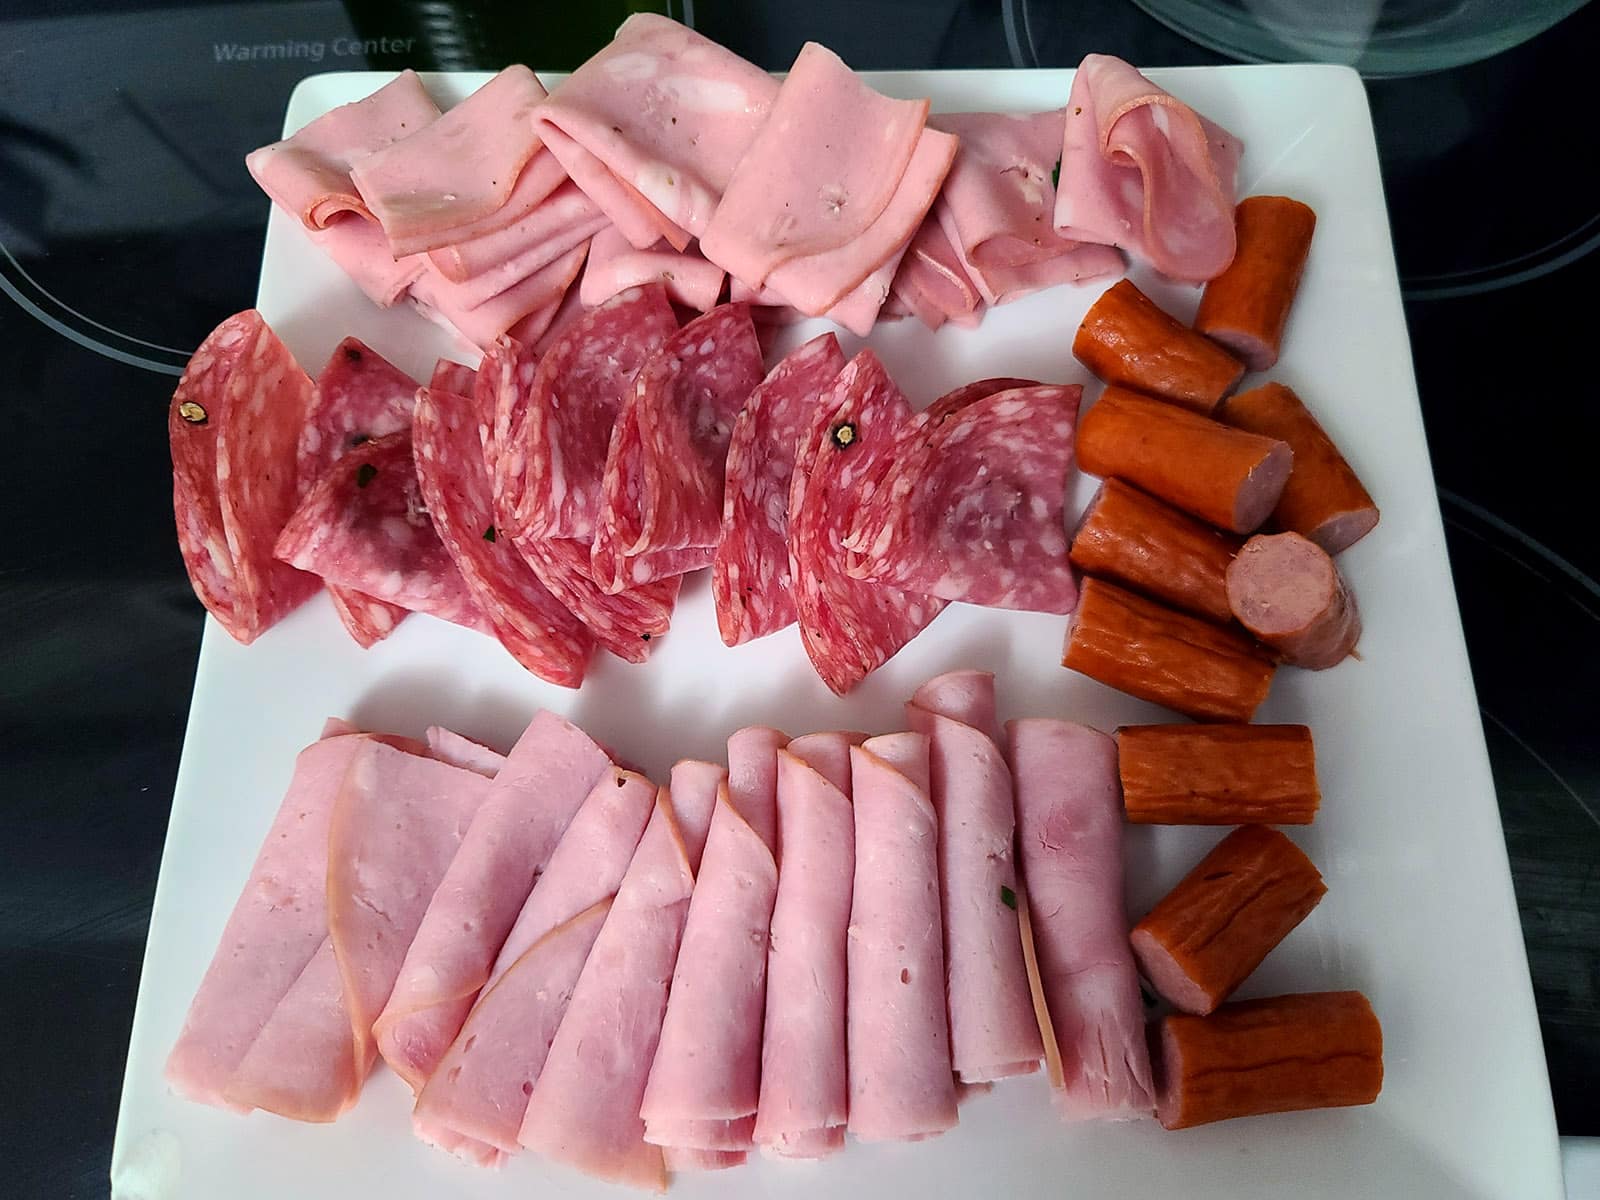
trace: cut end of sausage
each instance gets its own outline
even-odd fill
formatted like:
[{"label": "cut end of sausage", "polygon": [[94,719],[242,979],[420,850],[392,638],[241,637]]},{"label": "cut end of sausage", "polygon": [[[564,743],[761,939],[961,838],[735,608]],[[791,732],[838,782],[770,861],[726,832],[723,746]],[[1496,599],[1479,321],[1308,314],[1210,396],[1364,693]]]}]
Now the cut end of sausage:
[{"label": "cut end of sausage", "polygon": [[1229,604],[1241,624],[1279,652],[1285,662],[1317,671],[1337,665],[1353,652],[1362,629],[1355,600],[1326,550],[1296,532],[1251,538],[1227,569],[1226,582]]},{"label": "cut end of sausage", "polygon": [[1215,1009],[1223,998],[1212,994],[1194,981],[1152,931],[1137,926],[1130,935],[1130,942],[1140,972],[1163,998],[1181,1011],[1198,1015],[1206,1015]]},{"label": "cut end of sausage", "polygon": [[1243,362],[1252,371],[1265,371],[1274,366],[1279,358],[1279,346],[1250,331],[1211,327],[1201,331]]},{"label": "cut end of sausage", "polygon": [[1174,1035],[1169,1022],[1163,1020],[1153,1041],[1152,1051],[1156,1117],[1164,1129],[1173,1130],[1187,1127],[1191,1123],[1183,1120],[1183,1056],[1181,1042]]},{"label": "cut end of sausage", "polygon": [[1287,443],[1276,440],[1273,447],[1250,472],[1238,492],[1235,502],[1232,532],[1246,534],[1259,528],[1276,506],[1293,469],[1293,451]]},{"label": "cut end of sausage", "polygon": [[1330,555],[1336,555],[1354,544],[1369,533],[1379,522],[1379,510],[1375,507],[1365,507],[1332,515],[1315,527],[1306,531],[1306,536]]}]

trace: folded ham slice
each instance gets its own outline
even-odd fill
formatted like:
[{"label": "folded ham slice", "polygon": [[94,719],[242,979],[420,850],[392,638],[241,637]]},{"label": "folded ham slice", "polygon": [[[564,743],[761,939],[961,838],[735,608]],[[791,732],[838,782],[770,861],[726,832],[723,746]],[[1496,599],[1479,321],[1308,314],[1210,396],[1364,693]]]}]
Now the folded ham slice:
[{"label": "folded ham slice", "polygon": [[1236,171],[1243,147],[1238,139],[1155,85],[1124,60],[1092,53],[1077,68],[1068,102],[1054,220],[1056,231],[1067,239],[1121,246],[1173,279],[1200,282],[1216,277],[1231,263],[1236,247],[1234,216]]},{"label": "folded ham slice", "polygon": [[716,305],[726,276],[723,270],[708,261],[692,246],[680,251],[664,240],[646,249],[636,249],[614,225],[595,234],[579,293],[580,301],[587,306],[597,306],[626,289],[654,282],[660,282],[675,303],[704,312]]},{"label": "folded ham slice", "polygon": [[937,329],[948,320],[961,324],[975,324],[981,317],[982,296],[936,217],[931,215],[923,223],[902,259],[891,285],[892,298],[897,299],[929,329]]},{"label": "folded ham slice", "polygon": [[415,72],[408,69],[371,95],[323,114],[290,137],[251,152],[246,158],[246,167],[267,196],[313,231],[323,229],[346,213],[371,221],[372,214],[351,180],[352,165],[433,123],[440,113]]},{"label": "folded ham slice", "polygon": [[375,1029],[379,1049],[390,1066],[416,1090],[420,1090],[460,1028],[538,874],[543,869],[575,812],[598,779],[612,771],[609,756],[577,727],[548,710],[538,712],[513,748],[465,837],[460,851],[432,898]]},{"label": "folded ham slice", "polygon": [[482,994],[418,1097],[412,1122],[423,1139],[453,1149],[456,1139],[491,1150],[490,1161],[519,1150],[517,1137],[529,1094],[539,1075],[589,951],[655,805],[657,788],[642,776],[616,769],[605,771],[584,800],[527,899],[498,956]]},{"label": "folded ham slice", "polygon": [[775,729],[753,726],[734,733],[728,742],[729,784],[713,815],[686,922],[661,1036],[640,1108],[647,1142],[682,1150],[740,1152],[751,1147],[760,1089],[762,1025],[765,1000],[768,933],[778,879],[775,855],[777,754],[789,738]]},{"label": "folded ham slice", "polygon": [[429,267],[426,256],[418,254],[396,258],[381,228],[374,222],[347,216],[334,221],[325,228],[308,230],[307,235],[356,285],[372,302],[382,308],[391,307],[407,294],[410,287]]},{"label": "folded ham slice", "polygon": [[538,113],[539,131],[550,151],[634,246],[646,250],[663,237],[679,250],[704,230],[734,171],[766,117],[779,87],[769,75],[726,49],[668,18],[643,12],[624,21],[612,41],[557,87]]},{"label": "folded ham slice", "polygon": [[475,292],[471,281],[465,284],[452,283],[430,265],[411,285],[411,301],[424,316],[450,329],[481,349],[487,350],[497,338],[507,334],[529,346],[536,342],[554,318],[569,287],[580,273],[587,251],[586,241],[486,299]]},{"label": "folded ham slice", "polygon": [[1024,963],[1016,904],[1017,875],[1013,852],[1015,824],[1011,777],[997,739],[994,679],[988,672],[960,671],[933,678],[916,691],[906,709],[910,725],[929,739],[931,792],[938,818],[938,845],[952,1061],[958,1079],[967,1084],[1035,1071],[1043,1050]]},{"label": "folded ham slice", "polygon": [[529,68],[515,64],[505,69],[438,119],[352,163],[352,179],[372,216],[381,224],[397,256],[438,248],[490,234],[523,218],[566,178],[563,170],[543,149],[532,116],[547,92]]},{"label": "folded ham slice", "polygon": [[777,753],[778,775],[776,797],[780,870],[769,939],[761,1080],[754,1139],[764,1152],[779,1157],[819,1158],[842,1148],[849,1101],[846,1041],[847,928],[849,924],[854,860],[854,827],[850,798],[850,736],[840,733],[818,733],[795,739]]},{"label": "folded ham slice", "polygon": [[1055,719],[1013,720],[1006,725],[1008,757],[1015,783],[1018,841],[1039,978],[1054,1041],[1058,1044],[1064,1080],[1055,1097],[1068,1120],[1095,1118],[1126,1119],[1151,1115],[1153,1091],[1141,998],[1123,898],[1122,818],[1115,741],[1097,730]]},{"label": "folded ham slice", "polygon": [[672,789],[663,789],[606,920],[586,962],[529,1101],[518,1139],[524,1147],[608,1181],[663,1191],[667,1182],[661,1149],[646,1142],[639,1108],[659,1039],[671,979],[701,853],[719,791],[726,793],[724,770],[711,764],[683,763],[674,768]]},{"label": "folded ham slice", "polygon": [[441,726],[429,726],[425,732],[425,742],[432,756],[450,764],[470,770],[492,780],[505,763],[506,756],[472,739]]},{"label": "folded ham slice", "polygon": [[928,739],[915,732],[873,737],[850,751],[855,831],[855,862],[848,944],[849,1131],[863,1141],[920,1139],[945,1131],[958,1122],[949,1035],[939,887],[938,822],[930,797]]}]

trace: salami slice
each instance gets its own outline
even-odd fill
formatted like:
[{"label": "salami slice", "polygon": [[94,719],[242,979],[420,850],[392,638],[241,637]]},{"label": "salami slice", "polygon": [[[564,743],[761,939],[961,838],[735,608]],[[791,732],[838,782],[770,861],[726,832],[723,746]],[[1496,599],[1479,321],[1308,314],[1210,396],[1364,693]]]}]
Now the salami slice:
[{"label": "salami slice", "polygon": [[747,304],[726,304],[680,328],[641,368],[613,432],[602,487],[601,517],[594,544],[595,576],[609,592],[644,582],[666,569],[665,562],[640,561],[657,552],[705,548],[702,565],[710,565],[722,519],[725,460],[735,418],[763,375],[761,350]]},{"label": "salami slice", "polygon": [[257,311],[248,309],[225,320],[199,347],[187,365],[169,408],[169,437],[174,473],[174,507],[179,544],[193,587],[203,605],[235,639],[246,645],[316,591],[317,580],[274,558],[273,543],[293,512],[297,496],[295,444],[312,398],[313,384]]},{"label": "salami slice", "polygon": [[809,425],[819,397],[846,364],[836,336],[829,332],[807,342],[783,359],[751,394],[735,422],[727,455],[722,526],[713,564],[712,587],[719,630],[725,645],[734,646],[787,627],[796,617],[791,591],[788,546],[790,482],[801,437]]},{"label": "salami slice", "polygon": [[984,396],[939,420],[900,455],[872,499],[859,507],[843,545],[852,552],[846,568],[851,575],[911,591],[993,607],[1064,613],[1076,607],[1076,588],[1069,560],[1063,503],[1072,462],[1072,436],[1082,389],[1077,385],[1017,388]]},{"label": "salami slice", "polygon": [[589,543],[571,539],[517,538],[516,548],[547,588],[586,626],[596,641],[613,654],[633,664],[647,660],[654,641],[669,629],[682,577],[675,575],[611,595],[602,591],[591,572]]},{"label": "salami slice", "polygon": [[581,684],[594,643],[581,622],[550,592],[496,528],[490,477],[482,449],[491,413],[468,397],[428,389],[419,394],[414,432],[418,481],[439,537],[466,586],[509,653],[526,668],[551,683],[574,688]]},{"label": "salami slice", "polygon": [[499,524],[510,532],[515,528],[510,515],[510,503],[520,487],[521,466],[508,464],[506,477],[500,475],[499,459],[501,446],[516,447],[519,443],[514,430],[525,419],[526,413],[522,400],[526,395],[538,362],[538,357],[531,347],[508,335],[503,335],[488,347],[480,363],[473,394],[477,410],[492,418],[483,430],[483,454],[491,476]]},{"label": "salami slice", "polygon": [[409,430],[378,438],[351,449],[314,487],[277,538],[276,553],[280,559],[326,580],[412,611],[423,613],[489,633],[487,618],[472,597],[438,535],[421,494],[414,464]]},{"label": "salami slice", "polygon": [[872,351],[863,351],[848,363],[821,398],[802,441],[791,482],[789,545],[791,579],[803,641],[817,672],[834,693],[845,694],[925,628],[945,607],[946,601],[851,578],[844,570],[842,543],[856,505],[862,480],[880,472],[893,458],[910,416],[909,404]]},{"label": "salami slice", "polygon": [[578,320],[550,344],[525,388],[519,387],[512,400],[522,419],[495,474],[503,520],[516,535],[589,539],[595,531],[609,439],[637,371],[677,327],[664,286],[653,284],[625,291]]},{"label": "salami slice", "polygon": [[429,385],[430,390],[469,397],[474,395],[478,370],[450,360],[441,358],[436,362]]},{"label": "salami slice", "polygon": [[[418,383],[355,337],[348,337],[338,345],[317,379],[311,408],[298,442],[299,493],[302,500],[325,472],[349,450],[374,438],[410,428]],[[347,588],[329,585],[330,596],[342,623],[358,643],[367,648],[388,635],[406,614],[406,610]]]}]

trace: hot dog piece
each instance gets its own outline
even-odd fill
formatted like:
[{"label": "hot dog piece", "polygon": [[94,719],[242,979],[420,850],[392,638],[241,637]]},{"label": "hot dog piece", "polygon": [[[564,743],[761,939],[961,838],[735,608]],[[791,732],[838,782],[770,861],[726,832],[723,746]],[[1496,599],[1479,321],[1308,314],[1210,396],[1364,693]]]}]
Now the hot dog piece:
[{"label": "hot dog piece", "polygon": [[1266,370],[1277,362],[1284,328],[1301,278],[1316,222],[1315,212],[1301,202],[1283,196],[1253,196],[1238,203],[1235,213],[1237,251],[1229,267],[1205,286],[1195,321],[1195,329],[1227,348],[1253,370]]},{"label": "hot dog piece", "polygon": [[1223,529],[1242,534],[1253,532],[1275,508],[1292,468],[1295,455],[1286,442],[1237,429],[1123,388],[1110,386],[1079,423],[1077,450],[1080,468],[1094,475],[1119,477],[1189,513]]},{"label": "hot dog piece", "polygon": [[1217,415],[1225,424],[1286,442],[1294,452],[1293,468],[1272,515],[1277,527],[1303,534],[1332,555],[1340,552],[1362,538],[1379,522],[1379,509],[1327,433],[1292,390],[1280,384],[1270,383],[1228,399]]},{"label": "hot dog piece", "polygon": [[1238,620],[1289,664],[1315,670],[1336,666],[1354,651],[1361,632],[1361,620],[1355,598],[1330,556],[1314,543],[1294,532],[1251,537],[1226,571],[1229,604]]},{"label": "hot dog piece", "polygon": [[1315,865],[1287,836],[1265,825],[1243,825],[1221,841],[1132,929],[1131,944],[1141,972],[1162,996],[1182,1011],[1204,1015],[1215,1010],[1318,903],[1327,889]]},{"label": "hot dog piece", "polygon": [[1174,825],[1311,824],[1320,804],[1311,731],[1304,725],[1210,725],[1164,724],[1121,727],[1116,733],[1125,814],[1129,823]]},{"label": "hot dog piece", "polygon": [[1168,608],[1099,579],[1087,578],[1081,591],[1079,606],[1068,631],[1062,664],[1129,694],[1158,703],[1200,720],[1248,722],[1270,689],[1274,668],[1247,637]]},{"label": "hot dog piece", "polygon": [[1123,279],[1112,286],[1090,307],[1074,338],[1073,353],[1088,369],[1103,380],[1158,395],[1194,411],[1207,415],[1237,386],[1244,373],[1244,364],[1212,341],[1186,327],[1158,307],[1130,281]]},{"label": "hot dog piece", "polygon": [[1223,623],[1233,620],[1224,584],[1227,567],[1242,543],[1182,513],[1121,480],[1108,478],[1085,510],[1068,553],[1071,562],[1082,571],[1110,579],[1189,612]]},{"label": "hot dog piece", "polygon": [[1227,1004],[1205,1017],[1177,1013],[1161,1020],[1158,1040],[1157,1115],[1165,1129],[1174,1130],[1243,1116],[1373,1103],[1383,1082],[1382,1030],[1368,1000],[1357,991],[1298,994]]}]

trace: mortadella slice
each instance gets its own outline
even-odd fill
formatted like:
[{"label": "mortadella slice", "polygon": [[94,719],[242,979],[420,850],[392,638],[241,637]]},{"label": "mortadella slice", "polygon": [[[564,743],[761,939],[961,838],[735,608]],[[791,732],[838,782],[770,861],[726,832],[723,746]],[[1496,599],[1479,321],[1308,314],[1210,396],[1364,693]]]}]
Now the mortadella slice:
[{"label": "mortadella slice", "polygon": [[423,1139],[445,1145],[460,1137],[493,1149],[496,1157],[518,1151],[517,1135],[526,1105],[592,944],[655,805],[657,787],[644,777],[614,768],[603,773],[581,805],[527,899],[500,951],[481,995],[419,1095],[413,1117],[414,1126]]},{"label": "mortadella slice", "polygon": [[672,789],[663,789],[605,923],[587,959],[526,1110],[519,1137],[522,1146],[601,1179],[661,1191],[666,1187],[665,1167],[661,1149],[644,1141],[639,1108],[659,1039],[671,979],[698,866],[718,792],[726,789],[724,772],[707,764],[680,764],[674,768]]},{"label": "mortadella slice", "polygon": [[539,872],[543,869],[577,809],[599,778],[612,772],[609,756],[576,726],[546,709],[539,711],[513,747],[423,917],[374,1030],[380,1050],[390,1067],[419,1091],[462,1024]]},{"label": "mortadella slice", "polygon": [[502,335],[510,334],[515,339],[533,345],[551,324],[570,286],[581,270],[587,251],[586,241],[485,300],[470,284],[453,284],[430,264],[411,286],[411,301],[422,315],[454,332],[485,351]]},{"label": "mortadella slice", "polygon": [[372,302],[381,308],[391,307],[408,294],[412,284],[427,271],[429,265],[426,256],[418,254],[396,258],[380,227],[375,222],[346,215],[323,228],[305,231],[311,242],[330,258]]},{"label": "mortadella slice", "polygon": [[626,289],[654,282],[660,282],[675,303],[704,312],[716,306],[727,274],[721,268],[709,262],[692,246],[679,251],[663,240],[646,249],[636,249],[614,225],[595,234],[579,293],[580,300],[585,306],[595,307]]},{"label": "mortadella slice", "polygon": [[1014,857],[1015,814],[1010,772],[997,742],[994,677],[985,671],[957,671],[931,679],[916,691],[906,709],[911,727],[929,738],[931,794],[938,817],[938,845],[952,1064],[961,1083],[982,1082],[1034,1071],[1043,1051],[1024,962],[1016,905],[1017,872]]},{"label": "mortadella slice", "polygon": [[442,726],[434,725],[425,729],[425,742],[431,755],[447,763],[473,771],[492,780],[506,762],[506,756],[479,742]]},{"label": "mortadella slice", "polygon": [[729,784],[713,815],[686,922],[661,1036],[640,1108],[647,1142],[680,1150],[738,1152],[751,1148],[759,1097],[769,928],[777,885],[776,840],[777,753],[789,739],[777,730],[752,726],[735,733],[728,742]]},{"label": "mortadella slice", "polygon": [[1146,1117],[1153,1112],[1153,1090],[1142,1005],[1123,897],[1122,819],[1115,741],[1097,730],[1060,720],[1026,719],[1007,722],[1008,757],[1015,783],[1020,859],[1041,986],[1054,1040],[1059,1046],[1064,1084],[1055,1096],[1067,1120]]},{"label": "mortadella slice", "polygon": [[847,928],[849,924],[854,863],[854,827],[850,798],[850,737],[841,733],[817,733],[796,739],[778,752],[777,813],[780,868],[768,946],[767,982],[760,1093],[754,1139],[764,1152],[777,1157],[821,1158],[842,1148],[849,1101],[846,1040]]},{"label": "mortadella slice", "polygon": [[785,357],[751,393],[733,426],[726,462],[722,525],[713,562],[712,587],[719,630],[725,644],[732,646],[781,630],[795,620],[788,549],[790,485],[801,438],[809,426],[818,398],[846,364],[836,336],[830,333],[814,338]]},{"label": "mortadella slice", "polygon": [[1222,273],[1232,261],[1237,244],[1234,217],[1236,171],[1243,147],[1239,140],[1154,84],[1126,62],[1108,55],[1090,54],[1077,68],[1068,102],[1054,219],[1055,230],[1067,239],[1121,246],[1174,279],[1201,283]]},{"label": "mortadella slice", "polygon": [[983,298],[957,252],[935,216],[930,215],[914,237],[892,281],[892,297],[902,302],[928,329],[939,329],[947,320],[964,325],[976,324],[981,318]]}]

